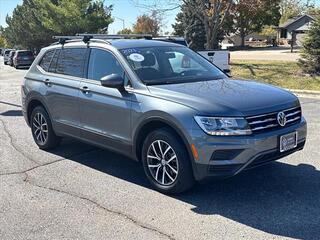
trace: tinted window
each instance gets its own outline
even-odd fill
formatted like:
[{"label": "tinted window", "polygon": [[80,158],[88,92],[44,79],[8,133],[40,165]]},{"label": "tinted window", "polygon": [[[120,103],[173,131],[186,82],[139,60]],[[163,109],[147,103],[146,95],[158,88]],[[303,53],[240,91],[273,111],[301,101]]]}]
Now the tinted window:
[{"label": "tinted window", "polygon": [[124,71],[119,63],[112,53],[109,52],[104,50],[98,49],[92,49],[91,51],[88,70],[88,78],[91,79],[96,80],[100,80],[101,78],[111,74],[119,74],[120,76],[124,76]]},{"label": "tinted window", "polygon": [[78,48],[64,48],[66,49],[61,49],[61,50],[57,64],[56,71],[58,73],[77,77],[81,77],[83,76],[85,60],[86,56],[86,48],[76,49]]},{"label": "tinted window", "polygon": [[49,72],[56,72],[57,62],[59,55],[61,51],[62,50],[58,49],[55,51],[55,53],[51,61],[50,67],[49,68]]},{"label": "tinted window", "polygon": [[48,71],[52,57],[53,57],[55,50],[51,50],[47,52],[46,52],[41,61],[39,65],[40,65],[40,67],[46,71]]},{"label": "tinted window", "polygon": [[19,52],[17,53],[19,57],[20,56],[33,56],[33,53],[30,51],[22,51],[24,52]]}]

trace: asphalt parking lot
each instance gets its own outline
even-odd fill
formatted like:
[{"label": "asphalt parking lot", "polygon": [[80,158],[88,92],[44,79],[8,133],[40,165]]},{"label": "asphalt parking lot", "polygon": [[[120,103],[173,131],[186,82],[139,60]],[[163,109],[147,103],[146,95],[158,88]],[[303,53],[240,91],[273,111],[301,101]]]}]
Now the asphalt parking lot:
[{"label": "asphalt parking lot", "polygon": [[301,98],[303,112],[308,122],[308,140],[304,150],[274,163],[253,170],[247,171],[233,178],[199,184],[191,191],[178,196],[166,196],[151,189],[139,164],[117,154],[68,139],[64,140],[58,149],[48,152],[39,150],[34,143],[29,129],[24,121],[20,109],[20,85],[26,70],[18,70],[4,65],[0,57],[0,239],[162,239],[320,239],[320,99]]}]

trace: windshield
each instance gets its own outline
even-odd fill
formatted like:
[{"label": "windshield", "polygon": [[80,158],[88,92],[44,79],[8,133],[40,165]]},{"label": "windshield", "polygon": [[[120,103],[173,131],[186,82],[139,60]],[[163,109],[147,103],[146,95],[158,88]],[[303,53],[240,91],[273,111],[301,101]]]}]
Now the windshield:
[{"label": "windshield", "polygon": [[188,48],[176,46],[172,47],[161,46],[163,47],[141,48],[129,48],[120,50],[121,52],[127,60],[129,64],[143,82],[148,85],[161,84],[178,83],[213,80],[227,77],[224,73],[208,61]]}]

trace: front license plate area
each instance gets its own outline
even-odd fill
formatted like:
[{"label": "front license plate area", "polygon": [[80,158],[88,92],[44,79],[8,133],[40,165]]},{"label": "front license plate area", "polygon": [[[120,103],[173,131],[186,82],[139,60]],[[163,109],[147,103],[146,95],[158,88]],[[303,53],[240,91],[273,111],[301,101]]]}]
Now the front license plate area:
[{"label": "front license plate area", "polygon": [[281,136],[280,137],[280,152],[284,152],[295,148],[297,147],[298,136],[297,132],[295,132]]}]

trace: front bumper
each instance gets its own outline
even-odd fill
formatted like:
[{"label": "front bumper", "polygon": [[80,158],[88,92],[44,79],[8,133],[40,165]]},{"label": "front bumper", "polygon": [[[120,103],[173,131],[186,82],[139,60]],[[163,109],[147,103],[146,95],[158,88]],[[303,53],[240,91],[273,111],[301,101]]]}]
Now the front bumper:
[{"label": "front bumper", "polygon": [[[199,155],[199,159],[194,159],[193,164],[194,175],[197,180],[202,180],[207,177],[228,177],[233,176],[246,169],[252,168],[284,157],[303,149],[306,141],[307,131],[307,125],[305,120],[303,117],[299,123],[280,129],[264,133],[247,136],[210,136],[206,134],[200,129],[193,129],[192,134],[193,143],[196,147]],[[279,140],[281,136],[295,131],[298,132],[298,143],[297,147],[286,152],[280,153],[279,146]]]}]

